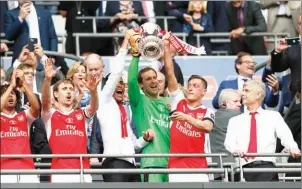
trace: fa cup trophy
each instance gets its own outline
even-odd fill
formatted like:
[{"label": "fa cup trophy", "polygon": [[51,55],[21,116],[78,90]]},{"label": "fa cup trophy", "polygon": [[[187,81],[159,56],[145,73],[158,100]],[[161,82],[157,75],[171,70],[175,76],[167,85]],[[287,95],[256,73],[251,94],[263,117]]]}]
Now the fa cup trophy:
[{"label": "fa cup trophy", "polygon": [[157,60],[163,55],[164,51],[164,44],[162,39],[161,28],[157,25],[153,23],[148,22],[140,26],[140,29],[141,39],[138,44],[138,50],[141,55],[145,60],[149,61],[153,61]]}]

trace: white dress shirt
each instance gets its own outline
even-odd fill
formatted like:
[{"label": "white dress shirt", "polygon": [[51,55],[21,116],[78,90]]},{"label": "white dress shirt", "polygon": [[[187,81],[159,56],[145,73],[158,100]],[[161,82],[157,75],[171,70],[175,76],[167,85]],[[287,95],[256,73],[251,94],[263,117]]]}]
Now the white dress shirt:
[{"label": "white dress shirt", "polygon": [[[277,136],[281,140],[281,144],[287,149],[292,148],[298,148],[298,147],[289,128],[282,117],[278,111],[265,110],[260,107],[257,111],[258,113],[255,115],[257,128],[257,153],[275,153]],[[251,116],[249,110],[244,113],[230,119],[228,124],[228,128],[224,144],[227,150],[232,153],[239,151],[247,153],[248,148],[250,140],[250,134]],[[255,157],[254,159],[250,159],[247,161],[240,157],[241,165],[247,164],[251,162],[260,160],[265,161],[276,162],[276,157]],[[235,165],[239,166],[238,158],[235,158]]]},{"label": "white dress shirt", "polygon": [[[241,92],[243,90],[243,86],[245,82],[251,80],[251,78],[240,76],[242,75],[238,75],[238,79],[237,77],[238,83],[238,88]],[[247,81],[244,81],[245,80]]]},{"label": "white dress shirt", "polygon": [[[115,58],[111,67],[111,73],[102,91],[98,93],[99,97],[99,108],[97,111],[97,117],[100,123],[101,132],[103,141],[104,149],[103,154],[110,155],[131,155],[135,154],[135,150],[139,151],[149,143],[144,140],[141,136],[138,140],[132,130],[129,123],[129,119],[127,122],[127,129],[128,137],[122,139],[121,120],[121,115],[118,104],[112,96],[115,90],[117,84],[122,76],[123,71],[125,63],[125,56],[127,53],[126,49],[121,48],[118,55]],[[134,164],[135,162],[134,158],[118,158]]]}]

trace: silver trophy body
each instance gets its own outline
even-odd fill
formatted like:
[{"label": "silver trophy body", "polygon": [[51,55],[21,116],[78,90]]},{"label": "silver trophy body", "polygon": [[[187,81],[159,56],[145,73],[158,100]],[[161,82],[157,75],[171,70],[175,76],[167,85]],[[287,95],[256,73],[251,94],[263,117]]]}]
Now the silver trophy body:
[{"label": "silver trophy body", "polygon": [[162,34],[160,33],[161,29],[159,26],[153,23],[148,22],[142,25],[141,26],[141,37],[142,37],[138,45],[138,49],[141,55],[145,60],[149,61],[153,61],[157,60],[163,55],[164,51],[164,44],[162,38]]}]

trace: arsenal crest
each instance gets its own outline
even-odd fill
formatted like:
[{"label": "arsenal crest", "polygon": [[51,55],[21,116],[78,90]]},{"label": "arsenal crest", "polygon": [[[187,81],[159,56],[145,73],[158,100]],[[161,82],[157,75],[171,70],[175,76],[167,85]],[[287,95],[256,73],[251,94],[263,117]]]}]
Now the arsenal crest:
[{"label": "arsenal crest", "polygon": [[76,114],[76,119],[78,120],[82,120],[83,119],[83,115],[81,114]]},{"label": "arsenal crest", "polygon": [[197,119],[202,120],[203,120],[204,116],[205,115],[201,113],[197,113]]},{"label": "arsenal crest", "polygon": [[20,116],[19,116],[16,118],[20,121],[23,121],[24,120],[24,116],[22,115]]}]

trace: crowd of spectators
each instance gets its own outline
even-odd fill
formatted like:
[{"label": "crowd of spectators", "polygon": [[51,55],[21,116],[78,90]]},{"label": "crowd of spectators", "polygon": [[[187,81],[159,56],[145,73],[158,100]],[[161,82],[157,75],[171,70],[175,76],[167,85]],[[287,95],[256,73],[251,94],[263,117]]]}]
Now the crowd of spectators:
[{"label": "crowd of spectators", "polygon": [[[97,32],[116,33],[123,33],[125,37],[113,38],[84,38],[80,40],[80,53],[86,59],[82,62],[75,62],[68,68],[63,58],[44,55],[46,50],[58,51],[58,40],[51,14],[48,7],[42,7],[29,0],[1,1],[1,30],[7,40],[13,41],[13,45],[1,43],[0,53],[13,51],[11,67],[7,70],[1,67],[1,154],[79,154],[132,155],[136,153],[229,153],[222,161],[233,162],[238,167],[238,159],[244,167],[269,168],[275,167],[276,159],[272,157],[246,157],[246,153],[261,153],[288,152],[291,156],[287,162],[301,162],[301,43],[289,46],[286,39],[282,38],[275,47],[266,46],[264,36],[248,36],[255,32],[282,32],[289,33],[291,37],[301,37],[301,16],[297,15],[299,5],[286,1],[263,0],[259,2],[245,1],[110,1],[87,1],[61,2],[56,8],[61,16],[66,18],[65,28],[67,33],[66,52],[75,55],[75,40],[72,34],[76,32],[91,33],[93,29],[92,20],[76,19],[77,16],[108,16],[112,18],[97,20]],[[151,16],[173,16],[177,18],[168,21],[168,30],[174,32],[184,32],[188,34],[188,43],[197,47],[195,33],[229,32],[230,43],[212,43],[210,37],[200,37],[200,44],[205,46],[208,55],[217,50],[227,50],[229,55],[237,55],[233,70],[239,75],[236,79],[222,81],[212,103],[215,110],[206,107],[200,102],[207,91],[207,82],[202,76],[192,75],[186,83],[181,70],[175,59],[176,53],[168,42],[169,34],[164,36],[164,55],[139,72],[139,53],[132,53],[137,51],[133,29],[145,22],[155,22],[164,29],[164,21],[152,19]],[[218,159],[210,159],[202,157],[187,158],[183,157],[173,158],[83,158],[83,168],[90,169],[90,163],[102,163],[102,167],[114,169],[127,168],[136,168],[136,163],[140,162],[140,167],[145,169],[160,168],[207,168],[210,161],[220,163]],[[223,175],[215,174],[213,178],[206,174],[143,174],[107,174],[103,176],[105,182],[176,182],[180,181],[193,182],[207,182],[211,180],[223,180]],[[80,169],[80,161],[72,158],[49,158],[19,159],[1,158],[1,169],[35,169],[34,162],[51,163],[51,169]],[[79,175],[42,175],[38,178],[34,175],[1,175],[1,182],[81,182]],[[264,69],[261,82],[253,80],[256,65],[253,55],[269,55],[270,59]],[[274,173],[248,174],[244,174],[246,181],[278,181],[278,175]],[[116,56],[107,76],[103,75],[104,67],[101,55]],[[126,55],[133,55],[128,72],[124,70]],[[290,74],[278,78],[274,73],[290,70]],[[83,182],[92,182],[91,175],[85,173]],[[30,38],[37,38],[36,43],[32,47],[28,42]],[[288,175],[301,177],[300,173],[289,173]],[[262,13],[260,9],[267,9],[267,17]],[[239,181],[240,175],[235,174],[235,180]],[[278,107],[278,111],[266,109]],[[240,157],[234,160],[233,155]]]}]

